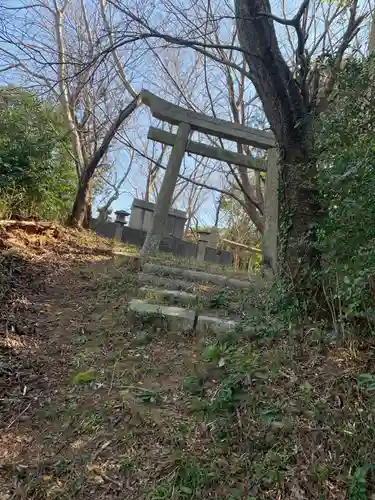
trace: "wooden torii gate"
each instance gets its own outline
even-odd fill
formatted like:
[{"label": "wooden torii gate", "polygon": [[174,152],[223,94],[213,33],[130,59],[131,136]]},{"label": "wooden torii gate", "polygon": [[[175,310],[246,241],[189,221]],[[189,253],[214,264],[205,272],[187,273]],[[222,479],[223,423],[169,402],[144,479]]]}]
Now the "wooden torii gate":
[{"label": "wooden torii gate", "polygon": [[[277,257],[278,205],[277,195],[278,191],[278,170],[275,138],[272,133],[260,131],[253,128],[204,115],[172,104],[144,89],[138,96],[138,102],[147,105],[150,109],[153,117],[178,126],[177,135],[151,126],[149,130],[148,138],[173,147],[160,190],[156,202],[152,224],[141,251],[141,256],[146,257],[155,253],[158,249],[166,227],[167,219],[184,154],[188,152],[257,170],[266,171],[264,214],[264,232],[262,246],[263,261],[276,273]],[[251,146],[267,151],[267,162],[260,164],[248,156],[189,140],[192,131],[197,131],[224,139]]]}]

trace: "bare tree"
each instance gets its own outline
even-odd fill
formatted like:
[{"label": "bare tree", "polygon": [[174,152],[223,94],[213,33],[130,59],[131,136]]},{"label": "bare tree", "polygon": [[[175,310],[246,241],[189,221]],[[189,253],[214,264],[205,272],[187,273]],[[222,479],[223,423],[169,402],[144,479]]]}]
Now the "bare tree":
[{"label": "bare tree", "polygon": [[[185,49],[159,51],[151,46],[150,51],[154,57],[154,62],[150,69],[153,79],[157,84],[157,91],[177,104],[199,112],[204,112],[215,116],[219,113],[221,118],[240,123],[259,121],[259,116],[264,119],[264,115],[256,106],[256,96],[252,95],[244,74],[239,74],[224,66],[220,66],[215,62],[209,64],[204,56],[198,53],[189,59]],[[196,163],[197,177],[193,174],[192,179],[200,178],[201,183],[211,184],[208,177],[203,181],[204,175],[199,171],[204,166],[206,172],[210,171],[216,178],[220,180],[219,184],[225,185],[229,175],[234,177],[240,188],[239,195],[243,197],[243,206],[260,231],[263,232],[263,200],[262,183],[260,175],[254,175],[246,168],[239,169],[235,166],[205,160],[204,162]],[[199,140],[208,143],[224,146],[223,142],[197,133]],[[247,154],[251,154],[250,148],[237,144],[237,151]],[[198,186],[190,182],[190,189],[197,193]],[[240,54],[241,65],[247,66]],[[175,196],[181,188],[177,186]]]},{"label": "bare tree", "polygon": [[[238,74],[229,66],[223,66],[222,69],[224,73],[225,81],[223,87],[223,96],[228,104],[228,118],[235,123],[247,125],[250,121],[254,125],[259,123],[259,118],[255,104],[257,99],[257,95],[250,95],[246,87],[247,82],[244,73]],[[263,234],[264,228],[263,214],[264,206],[263,180],[259,171],[252,171],[242,166],[234,166],[229,164],[225,166],[229,171],[239,189],[239,194],[243,199],[243,206],[251,220],[261,234]],[[250,156],[256,161],[252,149],[254,149],[237,142],[236,147],[238,153]],[[211,109],[211,113],[216,116],[215,108],[208,79],[206,78],[205,84],[207,93],[210,98]],[[223,140],[217,139],[222,148],[224,147]],[[246,62],[243,60],[243,67],[246,68]],[[226,57],[224,52],[221,57]]]},{"label": "bare tree", "polygon": [[20,75],[39,85],[40,91],[45,92],[59,103],[71,141],[71,150],[76,166],[78,184],[77,193],[69,221],[71,225],[88,226],[90,217],[93,192],[93,184],[101,164],[106,161],[111,145],[125,122],[137,106],[137,95],[125,75],[124,69],[120,63],[116,51],[112,51],[112,60],[96,62],[96,54],[101,51],[102,44],[111,42],[111,28],[104,0],[98,6],[94,3],[87,4],[84,0],[41,0],[35,3],[20,3],[19,12],[24,13],[7,42],[13,48],[5,51]]}]

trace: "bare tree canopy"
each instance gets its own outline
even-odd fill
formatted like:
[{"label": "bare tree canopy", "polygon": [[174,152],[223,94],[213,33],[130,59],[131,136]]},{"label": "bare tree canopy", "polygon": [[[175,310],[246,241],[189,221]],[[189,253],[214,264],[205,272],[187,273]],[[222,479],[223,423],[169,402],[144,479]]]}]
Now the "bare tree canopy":
[{"label": "bare tree canopy", "polygon": [[38,93],[59,104],[70,135],[78,182],[77,194],[70,219],[73,225],[88,225],[91,212],[95,176],[100,167],[106,168],[110,160],[108,156],[113,140],[136,104],[136,93],[125,76],[124,68],[117,58],[115,50],[110,60],[95,63],[95,58],[103,39],[110,39],[110,28],[104,2],[100,2],[100,8],[94,3],[89,5],[81,0],[67,0],[63,2],[45,0],[34,3],[20,2],[18,7],[2,8],[13,24],[7,23],[2,32],[1,55],[15,71],[11,76],[25,86],[34,88]]}]

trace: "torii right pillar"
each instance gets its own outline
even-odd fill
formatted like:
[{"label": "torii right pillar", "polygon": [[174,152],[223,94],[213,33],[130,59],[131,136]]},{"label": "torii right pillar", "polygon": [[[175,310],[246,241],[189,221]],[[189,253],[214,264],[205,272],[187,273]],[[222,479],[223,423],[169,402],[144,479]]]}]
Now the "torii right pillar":
[{"label": "torii right pillar", "polygon": [[262,248],[263,272],[266,278],[272,278],[277,273],[278,239],[278,200],[279,178],[279,171],[277,150],[273,148],[268,150],[266,180],[265,185],[264,218],[264,232],[262,242]]}]

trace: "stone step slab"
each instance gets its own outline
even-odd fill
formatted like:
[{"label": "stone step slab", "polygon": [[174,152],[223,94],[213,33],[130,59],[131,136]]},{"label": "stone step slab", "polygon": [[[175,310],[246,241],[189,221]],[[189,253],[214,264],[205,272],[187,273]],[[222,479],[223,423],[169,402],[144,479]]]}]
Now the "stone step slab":
[{"label": "stone step slab", "polygon": [[227,332],[236,328],[237,322],[233,320],[222,319],[218,317],[201,314],[199,314],[197,319],[196,330],[201,333],[203,333],[206,331],[211,331],[214,333],[222,333]]},{"label": "stone step slab", "polygon": [[155,274],[151,274],[142,272],[137,275],[137,278],[140,283],[145,284],[153,285],[157,287],[161,287],[172,290],[182,290],[191,293],[195,292],[199,289],[199,285],[185,280],[174,279],[163,276],[159,276]]},{"label": "stone step slab", "polygon": [[[193,263],[190,265],[183,262],[177,264],[175,261],[171,261],[170,264],[173,267],[177,267],[181,269],[198,271],[207,272],[215,274],[219,274],[223,273],[229,278],[236,278],[244,280],[248,280],[251,275],[250,275],[248,271],[241,270],[235,271],[232,267],[226,268],[214,267],[209,270],[206,265],[200,266],[195,260],[195,266]],[[160,263],[160,265],[168,266],[170,262],[164,262],[163,264],[161,260],[156,262],[151,262],[156,264]]]},{"label": "stone step slab", "polygon": [[144,286],[139,289],[139,292],[145,297],[152,297],[160,298],[170,303],[177,304],[182,304],[190,306],[195,306],[197,302],[198,296],[195,294],[180,290],[173,290]]},{"label": "stone step slab", "polygon": [[130,313],[141,318],[144,322],[162,320],[163,325],[159,326],[166,326],[169,330],[188,331],[194,331],[198,333],[204,333],[211,330],[214,333],[220,333],[235,329],[238,323],[233,320],[222,319],[214,316],[209,316],[196,311],[178,307],[153,304],[141,299],[132,299],[129,303],[129,309]]},{"label": "stone step slab", "polygon": [[[160,288],[154,288],[150,286],[144,286],[139,289],[139,293],[149,302],[152,303],[160,299],[167,304],[180,305],[194,310],[199,309],[207,313],[208,322],[211,317],[214,316],[221,318],[225,315],[230,314],[239,314],[242,308],[241,303],[229,303],[227,307],[222,309],[209,308],[209,295],[200,295],[179,290],[172,290]],[[160,304],[160,301],[155,303]],[[228,325],[230,328],[231,324]]]},{"label": "stone step slab", "polygon": [[150,263],[146,263],[143,268],[143,271],[147,273],[152,273],[159,276],[171,276],[201,283],[212,283],[221,286],[229,286],[235,288],[245,289],[258,288],[261,286],[261,282],[253,282],[227,277],[229,276],[208,273],[191,269],[164,266]]},{"label": "stone step slab", "polygon": [[[196,314],[194,310],[190,310],[178,307],[154,304],[153,304],[141,299],[132,299],[129,303],[129,311],[132,315],[137,316],[144,322],[159,326],[166,326],[169,330],[188,331],[193,331]],[[158,320],[162,320],[160,325]]]}]

